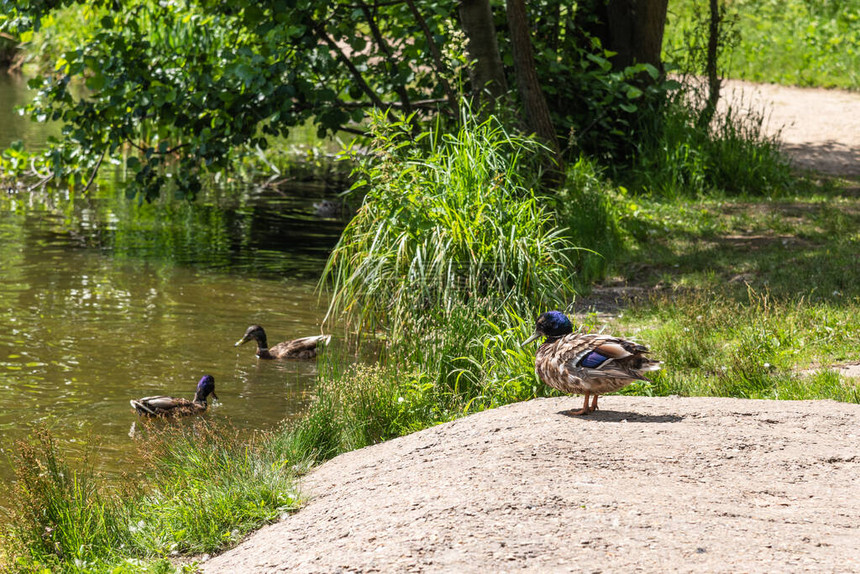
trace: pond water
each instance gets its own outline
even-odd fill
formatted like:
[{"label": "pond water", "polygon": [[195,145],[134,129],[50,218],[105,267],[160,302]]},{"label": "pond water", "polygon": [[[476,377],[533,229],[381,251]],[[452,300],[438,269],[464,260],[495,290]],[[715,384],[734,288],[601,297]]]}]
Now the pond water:
[{"label": "pond water", "polygon": [[34,149],[43,144],[49,135],[58,135],[60,131],[58,124],[37,123],[18,113],[16,108],[25,104],[33,97],[33,92],[27,89],[27,80],[24,76],[6,73],[0,69],[0,150],[5,149],[12,141],[21,140],[28,149]]},{"label": "pond water", "polygon": [[[264,325],[271,343],[319,332],[326,305],[314,290],[323,265],[345,222],[317,215],[313,204],[333,194],[321,187],[306,186],[276,191],[252,188],[207,191],[195,201],[127,201],[121,186],[102,185],[82,196],[65,191],[0,191],[0,448],[7,456],[16,441],[29,435],[36,425],[47,425],[71,456],[89,450],[96,467],[110,473],[128,469],[136,457],[131,430],[137,418],[128,400],[156,393],[191,398],[202,374],[213,374],[219,400],[205,416],[230,422],[239,429],[268,429],[301,411],[316,378],[316,361],[259,361],[252,343],[237,348],[232,345],[252,323]],[[0,108],[0,148],[10,141],[9,108]],[[0,455],[0,483],[12,480],[12,469],[8,457]],[[0,103],[13,101],[7,85],[0,82]]]}]

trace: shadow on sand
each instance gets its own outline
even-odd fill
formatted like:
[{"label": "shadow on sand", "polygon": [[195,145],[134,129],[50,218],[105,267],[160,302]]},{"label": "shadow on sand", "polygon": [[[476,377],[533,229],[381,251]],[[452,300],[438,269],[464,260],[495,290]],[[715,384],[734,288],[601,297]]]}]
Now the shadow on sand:
[{"label": "shadow on sand", "polygon": [[572,415],[568,409],[564,411],[559,411],[557,414],[571,418],[580,419],[585,421],[602,422],[613,422],[618,423],[622,422],[635,423],[674,423],[684,420],[684,416],[673,415],[669,414],[665,415],[651,415],[633,412],[605,410],[598,410],[586,415]]}]

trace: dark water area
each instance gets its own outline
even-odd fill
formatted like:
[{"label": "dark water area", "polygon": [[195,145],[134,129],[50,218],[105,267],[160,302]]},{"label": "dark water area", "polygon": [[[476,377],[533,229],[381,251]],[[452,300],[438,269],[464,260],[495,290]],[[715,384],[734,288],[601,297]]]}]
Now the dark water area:
[{"label": "dark water area", "polygon": [[[16,441],[31,435],[37,426],[46,425],[73,460],[85,451],[97,468],[109,474],[126,471],[138,461],[134,435],[139,421],[128,400],[158,393],[191,398],[202,374],[213,374],[219,401],[203,416],[231,424],[240,430],[269,429],[302,411],[317,379],[316,361],[259,361],[251,344],[233,347],[250,323],[265,326],[270,343],[320,333],[326,303],[315,290],[322,268],[345,223],[342,219],[320,216],[313,205],[335,194],[321,186],[306,185],[276,190],[252,186],[205,190],[195,201],[166,200],[149,203],[126,199],[121,183],[104,182],[83,195],[66,190],[0,190],[0,484],[14,478],[9,456]],[[26,128],[10,127],[9,89],[0,83],[0,147],[27,136]]]}]

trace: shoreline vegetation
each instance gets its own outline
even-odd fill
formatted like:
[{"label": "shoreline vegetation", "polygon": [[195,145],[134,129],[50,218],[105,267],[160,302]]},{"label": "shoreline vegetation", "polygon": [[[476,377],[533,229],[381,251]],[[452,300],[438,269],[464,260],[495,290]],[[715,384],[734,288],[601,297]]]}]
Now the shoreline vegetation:
[{"label": "shoreline vegetation", "polygon": [[[366,121],[371,135],[366,148],[348,147],[354,185],[347,199],[360,207],[330,256],[319,287],[331,297],[330,318],[349,342],[319,357],[319,380],[305,415],[276,429],[244,435],[202,417],[188,424],[151,425],[137,443],[143,462],[141,468],[115,483],[102,480],[88,460],[67,461],[51,434],[43,428],[13,450],[16,480],[9,490],[10,509],[0,533],[2,566],[10,571],[125,572],[195,571],[185,557],[224,550],[253,530],[302,507],[297,482],[311,468],[339,454],[398,437],[477,412],[556,393],[534,378],[534,349],[520,348],[540,310],[569,309],[585,329],[606,328],[646,344],[665,365],[652,381],[632,384],[620,394],[789,399],[831,399],[860,404],[860,386],[831,367],[854,359],[860,323],[857,261],[860,197],[843,192],[842,181],[793,172],[779,140],[762,132],[762,117],[729,110],[702,126],[702,105],[690,85],[663,90],[640,140],[601,158],[583,152],[571,158],[555,189],[546,190],[545,145],[505,128],[504,110],[489,115],[460,102],[463,115],[454,128],[439,122],[416,133],[414,122],[378,111]],[[802,81],[815,85],[840,85],[841,64]],[[261,151],[242,155],[249,173],[261,173],[272,158]],[[63,31],[39,49],[43,57],[73,33]],[[374,361],[355,361],[355,347],[373,348]],[[760,72],[767,77],[787,79],[794,62],[781,60],[783,74]],[[608,145],[625,139],[606,132]],[[678,47],[682,33],[667,40]],[[633,84],[622,81],[627,96]]]}]

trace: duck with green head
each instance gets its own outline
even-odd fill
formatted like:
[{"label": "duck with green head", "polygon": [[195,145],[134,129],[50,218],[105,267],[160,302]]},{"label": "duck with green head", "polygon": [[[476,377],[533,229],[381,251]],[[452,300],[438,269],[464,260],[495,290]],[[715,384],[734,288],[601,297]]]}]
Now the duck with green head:
[{"label": "duck with green head", "polygon": [[266,332],[261,325],[250,325],[240,340],[236,342],[234,346],[239,346],[251,340],[255,340],[257,344],[257,351],[256,356],[261,359],[312,359],[317,355],[319,347],[329,343],[331,336],[327,335],[308,336],[298,339],[281,342],[272,347],[268,347]]},{"label": "duck with green head", "polygon": [[534,333],[520,345],[525,345],[541,337],[546,337],[536,353],[535,368],[536,374],[545,384],[564,393],[584,395],[583,409],[567,412],[573,415],[586,415],[598,409],[598,395],[614,392],[638,380],[648,381],[642,373],[659,370],[662,363],[645,356],[649,351],[647,347],[628,340],[608,335],[573,332],[573,325],[567,316],[560,311],[549,311],[538,316]]},{"label": "duck with green head", "polygon": [[216,399],[214,379],[211,375],[204,375],[200,380],[193,400],[167,396],[152,396],[130,401],[131,406],[136,410],[139,415],[149,417],[175,417],[203,413],[208,407],[207,400],[209,395]]}]

